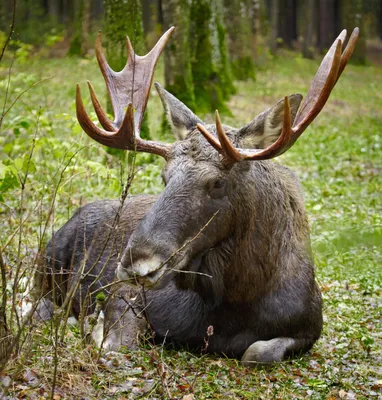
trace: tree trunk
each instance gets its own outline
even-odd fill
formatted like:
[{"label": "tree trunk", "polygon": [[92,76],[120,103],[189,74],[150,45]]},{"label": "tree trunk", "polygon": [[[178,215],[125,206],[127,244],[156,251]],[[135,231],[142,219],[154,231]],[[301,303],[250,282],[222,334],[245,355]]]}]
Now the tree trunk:
[{"label": "tree trunk", "polygon": [[304,58],[312,59],[314,53],[313,42],[314,20],[314,6],[315,0],[307,0],[305,4],[304,15],[305,19],[304,30],[303,49],[302,53]]},{"label": "tree trunk", "polygon": [[93,0],[91,4],[91,18],[94,22],[94,20],[98,20],[103,17],[103,1],[101,0]]},{"label": "tree trunk", "polygon": [[[7,294],[6,289],[7,285],[6,270],[5,262],[4,262],[2,254],[0,249],[0,266],[1,284],[2,292],[1,290],[0,317],[0,367],[6,365],[6,363],[10,355],[10,348],[12,337],[7,325],[6,312]],[[1,367],[0,369],[0,373],[2,372]]]},{"label": "tree trunk", "polygon": [[162,6],[163,30],[166,30],[172,26],[177,26],[168,46],[166,46],[164,54],[165,56],[165,85],[168,90],[191,109],[195,109],[195,104],[194,89],[192,79],[189,33],[190,17],[190,6],[188,0],[162,0]]},{"label": "tree trunk", "polygon": [[83,49],[83,40],[84,42],[83,33],[83,22],[85,3],[88,0],[79,0],[77,6],[75,19],[74,26],[74,32],[70,42],[70,46],[68,54],[72,56],[84,56]]},{"label": "tree trunk", "polygon": [[350,62],[360,64],[365,64],[367,60],[366,55],[366,35],[364,23],[364,11],[363,7],[362,0],[355,0],[351,3],[348,1],[342,0],[340,4],[341,8],[341,12],[343,27],[347,29],[349,35],[357,25],[360,29],[360,36],[358,40],[350,61]]},{"label": "tree trunk", "polygon": [[377,27],[380,41],[381,39],[382,41],[382,0],[380,0],[379,9],[379,19],[377,16],[377,22],[378,26]]},{"label": "tree trunk", "polygon": [[[124,68],[127,59],[126,44],[126,36],[129,36],[132,45],[136,54],[141,55],[146,54],[143,31],[141,2],[138,0],[104,0],[104,8],[105,16],[103,44],[106,52],[106,57],[110,67],[116,71],[120,71]],[[141,138],[149,139],[149,130],[147,120],[147,108],[141,128]],[[111,111],[111,105],[109,101],[107,110]],[[112,150],[113,153],[120,154],[119,152]]]},{"label": "tree trunk", "polygon": [[210,112],[216,109],[223,111],[228,111],[224,101],[225,95],[223,87],[224,77],[220,76],[217,66],[214,62],[214,55],[213,53],[214,47],[211,42],[216,36],[216,31],[214,34],[211,28],[214,24],[211,2],[207,0],[192,0],[191,7],[190,30],[190,34],[189,38],[191,51],[191,65],[194,88],[195,98],[198,111],[203,112]]},{"label": "tree trunk", "polygon": [[60,5],[60,1],[58,0],[50,0],[48,4],[48,12],[49,16],[52,21],[58,21],[59,19]]},{"label": "tree trunk", "polygon": [[86,55],[89,49],[89,34],[90,30],[91,14],[91,0],[83,0],[83,5],[82,24],[81,28],[82,32],[81,43],[81,54],[82,56]]},{"label": "tree trunk", "polygon": [[293,43],[297,38],[297,21],[296,0],[282,0],[280,6],[281,4],[279,15],[279,35],[283,40],[284,45],[289,48],[293,48]]},{"label": "tree trunk", "polygon": [[335,24],[336,14],[335,9],[336,9],[334,0],[320,0],[319,5],[320,26],[319,29],[319,49],[321,53],[326,52],[329,48],[337,35],[335,31]]},{"label": "tree trunk", "polygon": [[[220,0],[214,0],[212,3],[212,20],[211,29],[212,61],[217,74],[220,86],[224,99],[228,99],[235,91],[230,65],[228,58],[228,53],[226,35],[226,30],[224,24],[224,16],[223,5]],[[250,50],[247,50],[250,58]]]},{"label": "tree trunk", "polygon": [[271,54],[276,54],[277,50],[277,45],[278,45],[277,41],[278,37],[279,5],[279,0],[271,0],[271,4],[270,25],[270,30],[269,47]]},{"label": "tree trunk", "polygon": [[258,51],[258,36],[260,35],[261,25],[261,11],[262,4],[261,0],[247,0],[248,4],[248,11],[250,23],[251,38],[250,42],[251,46],[252,59],[255,64],[256,62]]},{"label": "tree trunk", "polygon": [[235,79],[242,80],[250,79],[255,77],[255,72],[253,54],[253,48],[251,43],[252,35],[250,16],[249,10],[250,8],[250,0],[245,1],[237,0],[223,0],[224,10],[224,21],[227,33],[227,38],[229,54],[233,74]]}]

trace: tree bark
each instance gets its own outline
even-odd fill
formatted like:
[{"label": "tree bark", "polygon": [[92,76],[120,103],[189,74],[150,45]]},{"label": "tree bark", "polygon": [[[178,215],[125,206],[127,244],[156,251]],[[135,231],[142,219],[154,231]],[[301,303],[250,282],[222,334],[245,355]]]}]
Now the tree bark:
[{"label": "tree bark", "polygon": [[48,12],[50,19],[54,21],[58,21],[59,19],[60,5],[60,1],[58,0],[50,0],[48,4]]},{"label": "tree bark", "polygon": [[279,0],[271,0],[271,5],[270,24],[270,28],[269,47],[271,54],[276,54],[277,52],[278,27],[279,15]]},{"label": "tree bark", "polygon": [[333,42],[336,36],[335,27],[335,4],[334,0],[320,0],[319,5],[320,26],[319,27],[319,49],[322,54],[327,51]]},{"label": "tree bark", "polygon": [[314,20],[314,6],[315,0],[307,0],[304,7],[304,20],[305,18],[304,30],[303,49],[302,53],[304,58],[312,59],[314,53],[313,42]]},{"label": "tree bark", "polygon": [[279,35],[283,40],[284,45],[289,48],[293,48],[293,43],[297,38],[297,13],[296,6],[297,8],[296,0],[282,0],[279,15]]},{"label": "tree bark", "polygon": [[382,41],[382,0],[380,0],[379,7],[379,18],[377,18],[377,22],[378,26],[377,27],[380,41],[381,39]]},{"label": "tree bark", "polygon": [[251,39],[251,47],[252,59],[255,64],[256,62],[258,51],[258,36],[260,35],[261,25],[261,10],[262,4],[261,0],[248,0],[248,8],[250,21]]},{"label": "tree bark", "polygon": [[355,0],[351,3],[346,0],[342,0],[340,4],[341,8],[341,14],[343,27],[347,29],[349,35],[357,25],[360,29],[360,35],[350,61],[350,62],[360,64],[364,64],[367,62],[366,47],[366,32],[364,24],[364,10],[363,5],[361,0]]},{"label": "tree bark", "polygon": [[[199,112],[211,112],[217,109],[221,111],[228,111],[225,102],[226,94],[224,91],[224,77],[221,76],[219,69],[216,64],[216,55],[213,54],[214,46],[211,40],[216,40],[216,32],[211,31],[214,26],[214,15],[211,9],[211,2],[207,0],[193,0],[191,4],[190,33],[191,65],[196,105]],[[217,3],[212,3],[214,7]]]},{"label": "tree bark", "polygon": [[[143,32],[142,13],[141,2],[138,0],[104,0],[104,7],[105,17],[103,43],[106,53],[106,57],[111,68],[116,71],[120,71],[124,68],[127,59],[126,44],[126,36],[129,36],[132,45],[136,54],[141,55],[146,55],[146,49]],[[149,139],[149,129],[147,121],[147,110],[146,110],[140,133],[142,138]],[[110,149],[111,153],[120,155],[122,153]],[[111,111],[111,105],[108,101],[108,110]]]},{"label": "tree bark", "polygon": [[242,80],[250,79],[255,77],[255,71],[254,64],[252,39],[256,28],[253,25],[253,23],[250,19],[251,14],[249,11],[252,9],[254,13],[257,7],[250,3],[258,3],[258,1],[248,0],[244,1],[238,0],[223,0],[224,10],[224,22],[227,34],[228,51],[231,62],[232,73],[235,79]]},{"label": "tree bark", "polygon": [[7,325],[6,311],[7,295],[6,289],[7,283],[6,272],[6,268],[1,251],[0,249],[0,267],[1,283],[2,291],[1,295],[0,312],[0,365],[5,365],[9,357],[10,346],[12,339],[11,333]]},{"label": "tree bark", "polygon": [[89,49],[89,37],[91,18],[91,0],[83,0],[83,4],[82,23],[81,28],[82,32],[81,39],[81,54],[82,56],[86,55]]},{"label": "tree bark", "polygon": [[166,46],[164,54],[165,56],[165,85],[168,90],[191,109],[195,109],[195,105],[194,88],[192,78],[189,32],[190,24],[190,6],[188,0],[162,0],[162,6],[163,30],[166,30],[172,26],[177,26],[168,46]]}]

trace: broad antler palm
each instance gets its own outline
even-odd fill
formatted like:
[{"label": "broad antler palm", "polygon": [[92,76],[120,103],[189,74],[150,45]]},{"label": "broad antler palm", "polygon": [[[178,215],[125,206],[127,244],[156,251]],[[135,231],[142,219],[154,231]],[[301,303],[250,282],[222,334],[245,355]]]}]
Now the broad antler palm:
[{"label": "broad antler palm", "polygon": [[90,82],[88,84],[92,102],[100,123],[104,129],[97,127],[91,120],[84,107],[79,86],[77,84],[76,101],[77,118],[82,128],[91,138],[104,145],[115,148],[145,152],[156,154],[166,158],[171,145],[140,139],[140,131],[149,95],[155,68],[159,58],[166,44],[174,30],[173,26],[164,33],[155,46],[147,55],[143,56],[136,55],[128,37],[126,38],[128,55],[127,62],[123,70],[119,72],[113,71],[108,64],[102,50],[101,34],[98,35],[96,43],[96,54],[100,69],[104,77],[111,101],[114,113],[114,121],[111,121],[101,107],[100,103]]},{"label": "broad antler palm", "polygon": [[284,116],[282,132],[279,138],[271,145],[264,149],[249,149],[235,148],[227,136],[222,126],[218,112],[216,110],[216,128],[218,140],[201,124],[196,125],[198,129],[215,149],[223,156],[226,163],[231,164],[244,160],[261,160],[273,158],[287,151],[315,118],[323,108],[331,92],[339,78],[352,54],[359,35],[359,29],[355,28],[343,53],[342,52],[342,45],[346,38],[347,33],[344,29],[334,42],[324,58],[319,68],[307,94],[292,125],[291,120],[290,106],[288,96],[284,100]]}]

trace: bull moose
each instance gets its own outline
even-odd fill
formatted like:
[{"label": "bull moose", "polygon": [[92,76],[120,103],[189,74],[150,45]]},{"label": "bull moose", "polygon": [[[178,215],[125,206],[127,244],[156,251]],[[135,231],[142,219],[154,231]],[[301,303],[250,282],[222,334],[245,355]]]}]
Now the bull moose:
[{"label": "bull moose", "polygon": [[223,125],[216,111],[216,124],[206,124],[179,100],[156,83],[156,87],[177,141],[171,145],[140,138],[140,131],[157,61],[172,32],[173,27],[164,34],[150,53],[142,57],[135,54],[127,37],[128,61],[122,72],[113,72],[103,55],[100,35],[96,44],[96,55],[110,95],[115,118],[112,122],[102,109],[90,83],[91,99],[102,128],[94,124],[86,113],[78,85],[76,97],[77,118],[84,131],[94,140],[109,147],[159,155],[167,161],[162,173],[165,188],[160,195],[123,195],[123,200],[104,200],[85,205],[54,235],[46,249],[46,270],[49,277],[48,286],[59,304],[65,303],[69,295],[73,295],[72,310],[75,315],[93,313],[96,294],[102,291],[110,294],[104,310],[104,345],[114,349],[124,345],[134,347],[146,320],[157,337],[195,349],[205,348],[208,335],[208,351],[239,358],[246,364],[276,362],[294,354],[308,351],[319,338],[322,327],[322,304],[320,291],[315,280],[308,225],[301,188],[294,174],[288,169],[270,160],[289,149],[322,109],[353,51],[358,37],[358,27],[354,30],[343,52],[342,45],[346,38],[346,30],[339,35],[324,58],[305,99],[299,93],[287,96],[240,129]]}]

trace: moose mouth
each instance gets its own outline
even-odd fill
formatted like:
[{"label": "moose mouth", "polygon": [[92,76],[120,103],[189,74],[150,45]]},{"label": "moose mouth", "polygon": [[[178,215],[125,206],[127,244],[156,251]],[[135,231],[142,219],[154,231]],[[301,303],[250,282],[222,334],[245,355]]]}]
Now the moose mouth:
[{"label": "moose mouth", "polygon": [[117,265],[116,274],[118,281],[124,281],[130,285],[130,286],[137,287],[153,288],[158,286],[159,282],[161,282],[162,278],[165,274],[167,269],[165,265],[158,264],[158,268],[148,271],[144,274],[138,270],[135,271],[125,268],[120,261]]},{"label": "moose mouth", "polygon": [[203,259],[208,250],[200,253],[199,255],[192,257],[185,256],[175,261],[171,262],[161,263],[158,260],[154,268],[147,268],[148,264],[152,267],[152,262],[144,263],[137,263],[135,268],[125,268],[121,262],[117,263],[116,275],[118,280],[127,282],[130,285],[134,287],[143,287],[149,289],[161,289],[169,283],[171,276],[185,274],[198,274]]}]

